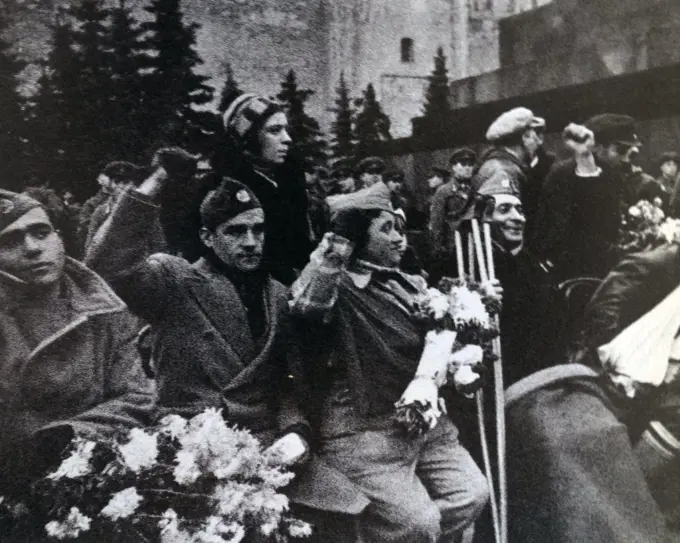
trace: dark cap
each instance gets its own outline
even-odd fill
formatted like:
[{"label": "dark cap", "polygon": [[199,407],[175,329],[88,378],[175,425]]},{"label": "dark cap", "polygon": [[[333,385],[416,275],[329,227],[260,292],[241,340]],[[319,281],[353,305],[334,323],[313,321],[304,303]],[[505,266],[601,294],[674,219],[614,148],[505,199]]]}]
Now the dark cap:
[{"label": "dark cap", "polygon": [[627,115],[607,113],[593,116],[584,125],[594,133],[596,143],[604,144],[617,143],[633,146],[639,146],[641,143],[636,133],[635,122],[633,118]]},{"label": "dark cap", "polygon": [[251,189],[238,181],[225,177],[217,189],[211,191],[205,198],[200,207],[201,219],[204,227],[213,230],[222,224],[244,212],[254,209],[262,207],[261,203]]},{"label": "dark cap", "polygon": [[43,208],[43,205],[37,200],[25,194],[20,194],[5,190],[0,189],[0,232],[6,228],[28,212],[35,208]]},{"label": "dark cap", "polygon": [[449,165],[453,165],[457,163],[461,163],[466,162],[475,163],[477,158],[475,151],[471,149],[466,147],[462,147],[454,150],[449,160]]},{"label": "dark cap", "polygon": [[447,168],[439,166],[433,166],[432,168],[432,172],[438,176],[441,177],[446,178],[450,177],[452,173],[450,169],[451,168]]},{"label": "dark cap", "polygon": [[659,157],[658,162],[659,166],[663,165],[664,163],[672,161],[679,165],[680,165],[680,155],[673,151],[669,151],[664,153]]},{"label": "dark cap", "polygon": [[386,169],[386,165],[384,161],[378,157],[367,157],[360,161],[357,166],[356,171],[359,176],[365,173],[383,174]]},{"label": "dark cap", "polygon": [[405,179],[405,175],[403,171],[398,169],[388,169],[383,175],[383,180],[386,182],[391,181],[396,182],[403,183]]},{"label": "dark cap", "polygon": [[353,161],[349,158],[345,157],[341,157],[334,160],[330,163],[330,173],[332,177],[348,177],[353,175],[354,170],[354,166]]},{"label": "dark cap", "polygon": [[147,174],[145,169],[132,163],[124,161],[115,161],[107,164],[104,168],[101,173],[114,181],[128,182],[129,181],[140,181],[144,179]]}]

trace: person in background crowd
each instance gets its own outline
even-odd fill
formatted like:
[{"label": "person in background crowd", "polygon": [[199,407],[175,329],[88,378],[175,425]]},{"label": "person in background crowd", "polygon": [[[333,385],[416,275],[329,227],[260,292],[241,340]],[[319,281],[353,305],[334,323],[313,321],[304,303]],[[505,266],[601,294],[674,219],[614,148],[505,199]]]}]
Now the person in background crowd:
[{"label": "person in background crowd", "polygon": [[661,200],[662,208],[667,215],[673,215],[670,205],[671,198],[675,191],[678,180],[678,166],[680,163],[680,158],[676,152],[667,152],[662,154],[658,162],[659,163],[661,176],[659,178],[649,180],[641,185],[637,193],[637,200],[646,200],[653,203],[657,198]]},{"label": "person in background crowd", "polygon": [[494,146],[479,158],[479,166],[471,181],[472,191],[477,193],[482,185],[491,179],[497,178],[500,183],[508,188],[513,183],[518,185],[523,199],[528,183],[528,175],[530,167],[543,143],[543,135],[545,128],[545,120],[535,116],[530,109],[519,107],[508,111],[499,116],[489,127],[486,134],[486,140]]},{"label": "person in background crowd", "polygon": [[404,171],[397,169],[387,169],[383,176],[384,182],[390,190],[392,195],[392,204],[395,209],[401,209],[405,212],[405,208],[406,202],[403,196],[403,190],[405,179]]},{"label": "person in background crowd", "polygon": [[61,198],[57,194],[54,190],[43,187],[28,187],[22,192],[40,202],[48,214],[50,220],[55,228],[59,233],[63,241],[66,254],[71,257],[76,258],[80,257],[80,249],[78,243],[77,233],[78,225],[78,210],[73,205],[69,205]]},{"label": "person in background crowd", "polygon": [[522,201],[527,222],[525,228],[525,240],[531,240],[533,236],[535,221],[538,211],[541,195],[545,181],[549,173],[556,161],[556,154],[547,150],[543,144],[538,149],[536,155],[530,164],[529,170],[527,172],[527,183],[523,189],[522,194]]},{"label": "person in background crowd", "polygon": [[44,206],[29,196],[0,190],[0,343],[3,347],[0,356],[0,402],[4,420],[0,427],[0,450],[3,460],[0,476],[2,492],[21,489],[23,477],[43,475],[40,468],[57,459],[74,435],[99,435],[146,424],[150,421],[154,402],[153,384],[144,375],[134,343],[136,331],[135,323],[123,302],[97,274],[65,254],[63,241]]},{"label": "person in background crowd", "polygon": [[[552,367],[535,374],[509,388],[506,394],[511,540],[531,543],[549,541],[666,542],[677,541],[679,500],[677,491],[680,424],[678,393],[678,367],[680,363],[680,343],[677,332],[678,297],[680,293],[680,246],[667,244],[653,251],[629,255],[610,272],[592,298],[585,312],[581,336],[568,364]],[[652,317],[647,331],[655,338],[631,338],[619,344],[618,336],[639,319],[659,310],[663,304],[669,309]],[[660,381],[650,380],[652,367],[662,368]],[[668,331],[670,341],[662,340],[663,331]],[[641,328],[632,334],[647,334]]]},{"label": "person in background crowd", "polygon": [[336,193],[341,194],[353,193],[356,189],[356,182],[353,173],[352,161],[348,158],[339,158],[331,162],[331,177],[334,181],[337,188],[334,190],[327,193],[328,196]]},{"label": "person in background crowd", "polygon": [[384,161],[377,157],[366,157],[357,164],[356,171],[356,175],[359,181],[359,188],[367,188],[384,181],[383,176],[386,170],[386,166]]},{"label": "person in background crowd", "polygon": [[447,416],[443,415],[436,427],[423,436],[409,437],[393,424],[394,405],[414,377],[424,345],[424,331],[415,318],[415,300],[426,288],[425,279],[401,272],[399,266],[405,246],[391,202],[391,193],[385,184],[379,183],[350,195],[340,195],[328,200],[332,215],[332,229],[313,253],[310,262],[292,288],[291,310],[299,318],[306,337],[313,338],[320,350],[305,372],[310,392],[309,411],[313,413],[323,459],[349,477],[371,499],[359,522],[361,541],[419,543],[452,542],[474,523],[488,498],[485,479],[468,453],[458,442],[457,430]]},{"label": "person in background crowd", "polygon": [[[108,164],[98,176],[97,181],[100,187],[100,192],[105,196],[92,211],[91,215],[87,216],[81,214],[81,234],[83,241],[83,254],[87,253],[94,237],[111,212],[121,192],[130,186],[137,186],[146,176],[146,171],[142,168],[129,162],[121,161],[116,161]],[[86,208],[82,211],[87,213]]]},{"label": "person in background crowd", "polygon": [[455,252],[454,241],[454,233],[457,229],[461,213],[466,206],[469,196],[471,179],[476,158],[476,153],[470,148],[459,148],[454,151],[449,160],[451,179],[436,190],[431,203],[429,229],[434,252],[440,259]]},{"label": "person in background crowd", "polygon": [[451,172],[449,168],[446,168],[435,166],[432,167],[431,175],[426,182],[427,188],[428,200],[430,200],[438,188],[449,181],[451,177]]},{"label": "person in background crowd", "polygon": [[331,177],[331,173],[326,167],[317,167],[313,174],[306,173],[307,185],[307,191],[309,206],[309,214],[310,226],[315,240],[320,240],[325,232],[326,216],[326,211],[325,200],[328,195],[334,193],[336,185],[335,180]]},{"label": "person in background crowd", "polygon": [[638,151],[640,142],[636,134],[634,119],[626,115],[612,114],[602,114],[589,119],[584,126],[572,124],[566,128],[563,135],[566,146],[573,152],[574,158],[556,163],[546,180],[541,198],[532,247],[539,257],[551,262],[559,278],[582,276],[603,277],[618,260],[616,244],[618,240],[626,172],[630,172],[630,160]]},{"label": "person in background crowd", "polygon": [[308,204],[303,171],[299,157],[291,156],[292,141],[288,132],[288,119],[280,104],[267,98],[251,94],[241,94],[232,101],[223,115],[224,139],[219,141],[219,147],[212,161],[214,170],[242,182],[251,188],[261,203],[268,219],[266,225],[266,244],[263,257],[263,266],[272,273],[277,280],[289,286],[294,280],[298,272],[306,263],[313,246],[310,236],[308,220]]},{"label": "person in background crowd", "polygon": [[[156,217],[164,183],[172,182],[162,166],[137,189],[125,192],[103,229],[104,233],[89,257],[91,265],[102,272],[138,316],[150,323],[153,336],[152,356],[157,375],[159,418],[171,412],[191,418],[209,407],[221,409],[229,423],[247,428],[260,440],[270,454],[275,454],[287,465],[299,467],[309,458],[310,427],[297,404],[295,389],[298,363],[289,330],[288,290],[262,268],[266,230],[266,215],[255,193],[241,182],[225,178],[211,184],[218,187],[207,195],[200,207],[201,222],[200,237],[206,249],[203,257],[191,265],[185,259],[149,250],[148,233]],[[314,471],[305,471],[307,477],[320,477],[328,485],[345,483],[350,492],[338,498],[319,482],[316,487],[304,486],[295,496],[298,503],[317,509],[330,508],[348,513],[355,512],[364,498],[339,474],[320,470],[315,464]]]}]

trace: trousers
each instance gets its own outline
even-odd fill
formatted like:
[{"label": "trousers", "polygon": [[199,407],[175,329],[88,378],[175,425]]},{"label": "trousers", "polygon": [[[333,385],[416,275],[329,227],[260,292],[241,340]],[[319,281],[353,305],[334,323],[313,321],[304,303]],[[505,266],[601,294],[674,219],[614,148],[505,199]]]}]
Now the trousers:
[{"label": "trousers", "polygon": [[458,431],[449,418],[443,415],[436,427],[421,437],[408,437],[399,429],[393,426],[372,430],[365,430],[325,439],[321,446],[321,455],[326,462],[343,473],[364,492],[371,502],[359,518],[359,530],[362,543],[380,542],[389,543],[452,543],[460,540],[461,535],[477,519],[489,497],[486,479],[468,452],[458,441]]}]

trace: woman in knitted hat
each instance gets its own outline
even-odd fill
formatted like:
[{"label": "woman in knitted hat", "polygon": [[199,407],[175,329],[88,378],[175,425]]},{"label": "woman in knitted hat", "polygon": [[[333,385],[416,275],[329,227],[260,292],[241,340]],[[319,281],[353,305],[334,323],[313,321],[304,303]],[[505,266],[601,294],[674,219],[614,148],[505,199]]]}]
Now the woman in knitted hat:
[{"label": "woman in knitted hat", "polygon": [[263,265],[282,283],[291,284],[296,277],[295,270],[304,266],[312,249],[311,234],[307,218],[308,204],[303,170],[291,154],[292,141],[288,132],[288,120],[280,103],[252,94],[241,94],[232,101],[223,115],[223,137],[219,142],[212,159],[212,167],[222,175],[227,175],[242,182],[251,188],[261,202],[267,216],[266,246]]},{"label": "woman in knitted hat", "polygon": [[292,312],[305,320],[301,332],[307,339],[308,354],[309,412],[315,415],[321,458],[343,473],[366,494],[372,503],[359,518],[361,541],[417,543],[452,541],[474,522],[487,500],[488,494],[484,477],[457,437],[458,431],[446,415],[442,415],[437,426],[422,437],[409,437],[393,424],[394,406],[410,383],[423,379],[422,386],[437,395],[436,383],[426,378],[413,378],[424,346],[425,330],[416,317],[416,300],[427,288],[424,278],[402,272],[399,267],[405,246],[391,202],[390,190],[383,182],[351,194],[328,197],[332,227],[310,258],[310,262],[292,288]]}]

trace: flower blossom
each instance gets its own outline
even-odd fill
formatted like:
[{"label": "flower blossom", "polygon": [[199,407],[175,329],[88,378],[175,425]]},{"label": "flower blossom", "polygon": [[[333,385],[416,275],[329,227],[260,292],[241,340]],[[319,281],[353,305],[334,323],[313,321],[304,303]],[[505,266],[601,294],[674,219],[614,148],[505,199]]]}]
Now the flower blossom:
[{"label": "flower blossom", "polygon": [[680,243],[680,219],[669,218],[664,221],[659,227],[659,234],[662,239],[667,243]]},{"label": "flower blossom", "polygon": [[69,514],[64,522],[52,521],[47,524],[45,528],[49,536],[60,540],[77,538],[81,533],[90,530],[91,519],[81,513],[77,507],[71,507]]},{"label": "flower blossom", "polygon": [[171,414],[164,417],[160,422],[161,428],[161,432],[168,435],[174,439],[179,438],[186,430],[189,422],[184,418],[178,415]]},{"label": "flower blossom", "polygon": [[114,521],[131,516],[139,506],[143,498],[137,492],[136,487],[130,487],[113,495],[107,506],[103,508],[100,514]]},{"label": "flower blossom", "polygon": [[76,443],[76,447],[69,457],[64,460],[56,471],[47,477],[54,480],[65,478],[73,479],[90,474],[92,469],[90,462],[96,443],[91,441],[79,440]]},{"label": "flower blossom", "polygon": [[192,452],[183,450],[176,453],[176,462],[177,464],[173,472],[175,480],[178,484],[185,485],[193,484],[200,476],[201,472],[196,463],[196,460]]},{"label": "flower blossom", "polygon": [[435,320],[441,320],[446,314],[450,306],[449,297],[437,289],[435,288],[429,288],[427,292],[429,297],[427,306],[429,312]]},{"label": "flower blossom", "polygon": [[451,291],[451,305],[449,309],[449,313],[457,325],[474,323],[486,328],[490,326],[489,317],[480,294],[476,291],[472,291],[464,287],[453,287]]},{"label": "flower blossom", "polygon": [[148,434],[138,428],[133,428],[130,432],[130,441],[125,445],[118,447],[125,464],[132,472],[138,473],[143,469],[151,467],[155,465],[158,454],[157,436]]},{"label": "flower blossom", "polygon": [[288,523],[288,532],[291,537],[296,538],[308,537],[312,535],[312,529],[311,525],[306,522],[302,521],[296,519]]}]

